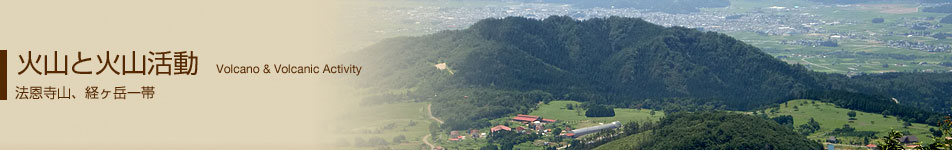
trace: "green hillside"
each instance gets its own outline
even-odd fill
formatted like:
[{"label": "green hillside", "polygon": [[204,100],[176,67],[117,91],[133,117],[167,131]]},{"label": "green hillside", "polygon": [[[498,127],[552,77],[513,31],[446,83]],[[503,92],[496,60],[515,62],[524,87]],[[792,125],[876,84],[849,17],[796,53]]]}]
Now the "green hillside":
[{"label": "green hillside", "polygon": [[[903,128],[903,121],[897,120],[896,116],[888,116],[884,118],[882,114],[856,111],[856,120],[850,122],[847,113],[853,110],[838,107],[834,104],[811,100],[799,99],[801,100],[793,100],[779,105],[779,109],[774,112],[770,111],[775,108],[765,110],[769,117],[776,117],[782,115],[791,115],[794,119],[794,126],[799,126],[806,123],[812,118],[819,122],[821,127],[820,130],[807,137],[814,140],[825,140],[833,129],[842,128],[844,124],[848,124],[858,131],[873,131],[877,132],[876,136],[883,136],[892,129],[908,132],[922,140],[928,141],[929,128],[935,128],[924,124],[914,123],[908,128]],[[861,141],[864,139],[853,137],[839,137],[838,139]]]},{"label": "green hillside", "polygon": [[580,127],[585,127],[597,125],[599,123],[609,123],[615,121],[619,121],[625,123],[635,121],[640,122],[657,121],[664,116],[664,112],[656,110],[654,116],[650,113],[654,110],[643,109],[614,108],[615,113],[615,117],[586,117],[584,108],[574,108],[574,110],[569,110],[565,105],[577,105],[581,102],[573,101],[552,101],[547,104],[543,104],[539,105],[538,109],[531,112],[529,115],[541,116],[545,118],[557,119],[560,122],[565,123],[571,126]]},{"label": "green hillside", "polygon": [[632,135],[619,139],[613,141],[600,146],[593,150],[631,150],[640,149],[643,145],[645,141],[650,141],[651,135],[651,131],[647,131]]}]

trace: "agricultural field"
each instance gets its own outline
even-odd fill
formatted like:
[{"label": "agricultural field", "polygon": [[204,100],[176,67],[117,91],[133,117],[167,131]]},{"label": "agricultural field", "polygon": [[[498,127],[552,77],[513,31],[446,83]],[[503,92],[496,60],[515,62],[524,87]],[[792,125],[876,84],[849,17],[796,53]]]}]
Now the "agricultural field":
[{"label": "agricultural field", "polygon": [[[365,149],[374,149],[382,147],[388,147],[394,149],[419,149],[425,146],[421,140],[425,135],[429,134],[429,127],[433,121],[428,119],[425,113],[426,103],[414,103],[402,102],[404,103],[383,104],[379,105],[356,108],[347,112],[340,116],[340,122],[328,122],[329,126],[329,130],[333,134],[326,134],[337,140],[331,140],[333,147],[356,150]],[[370,139],[383,139],[388,144],[384,145],[373,145]],[[404,136],[405,140],[401,142],[394,142],[394,139],[399,136]]]},{"label": "agricultural field", "polygon": [[[815,71],[849,74],[895,72],[945,72],[952,71],[952,67],[937,64],[952,61],[952,52],[930,52],[906,48],[890,47],[886,41],[900,41],[920,42],[931,45],[943,45],[952,44],[952,39],[939,39],[929,36],[930,33],[952,33],[952,24],[940,24],[937,20],[949,14],[921,12],[921,5],[911,2],[902,2],[876,3],[845,5],[821,5],[805,0],[777,1],[766,3],[762,1],[740,0],[731,0],[731,7],[723,8],[704,9],[707,11],[740,14],[755,12],[762,12],[764,8],[776,6],[791,8],[800,8],[787,11],[767,11],[773,15],[812,15],[817,19],[827,22],[827,24],[816,24],[809,27],[816,32],[784,35],[766,35],[748,31],[728,32],[724,33],[761,49],[791,64],[801,64]],[[834,47],[782,44],[783,41],[795,41],[798,40],[834,40],[839,45]],[[932,29],[914,29],[908,26],[917,22],[922,23],[936,24],[940,27]],[[880,23],[872,23],[872,18],[883,18],[884,22]],[[909,35],[914,33],[922,33],[927,35]]]},{"label": "agricultural field", "polygon": [[[816,140],[824,140],[830,136],[826,135],[834,129],[841,128],[847,124],[859,131],[875,131],[877,137],[885,136],[885,133],[893,129],[911,134],[918,137],[922,142],[931,142],[929,128],[936,128],[925,124],[912,123],[911,127],[904,127],[903,122],[892,116],[885,117],[878,113],[871,113],[856,111],[856,120],[851,122],[847,113],[852,110],[838,107],[833,104],[812,100],[800,100],[792,100],[779,105],[779,109],[774,112],[770,108],[766,110],[761,110],[760,113],[765,113],[770,117],[776,117],[782,115],[791,115],[794,119],[794,126],[805,124],[812,118],[819,122],[821,127],[820,130],[808,136],[809,139]],[[838,137],[842,141],[863,141],[863,139]]]}]

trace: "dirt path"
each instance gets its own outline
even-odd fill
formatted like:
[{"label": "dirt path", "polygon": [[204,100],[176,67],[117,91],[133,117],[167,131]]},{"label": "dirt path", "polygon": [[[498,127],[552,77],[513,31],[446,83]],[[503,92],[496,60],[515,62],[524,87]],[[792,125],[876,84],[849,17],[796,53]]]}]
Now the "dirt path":
[{"label": "dirt path", "polygon": [[436,121],[440,124],[442,124],[445,122],[439,119],[434,116],[433,115],[431,110],[432,104],[428,104],[427,109],[427,115],[432,119]]},{"label": "dirt path", "polygon": [[[439,124],[443,124],[444,122],[441,120],[432,115],[432,111],[431,110],[432,104],[428,104],[426,109],[427,115],[430,119],[437,121]],[[422,139],[423,143],[430,147],[431,150],[434,149],[436,149],[436,146],[432,144],[428,141],[431,135],[430,134],[426,134]]]},{"label": "dirt path", "polygon": [[428,140],[430,138],[430,134],[426,134],[423,138],[422,140],[424,144],[428,145],[429,146],[431,150],[436,149],[435,145],[431,144]]}]

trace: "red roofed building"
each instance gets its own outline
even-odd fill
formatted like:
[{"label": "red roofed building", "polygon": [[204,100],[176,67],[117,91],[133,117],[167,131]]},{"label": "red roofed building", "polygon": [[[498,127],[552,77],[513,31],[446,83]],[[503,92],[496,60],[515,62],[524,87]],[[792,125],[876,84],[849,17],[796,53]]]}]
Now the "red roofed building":
[{"label": "red roofed building", "polygon": [[550,119],[545,119],[538,116],[526,115],[522,114],[518,114],[516,117],[512,118],[513,121],[526,122],[526,123],[531,122],[538,121],[547,122],[549,123],[556,122],[556,120]]},{"label": "red roofed building", "polygon": [[471,130],[470,131],[470,135],[475,138],[476,137],[480,136],[479,135],[479,130],[477,129],[473,129]]},{"label": "red roofed building", "polygon": [[458,136],[459,135],[459,131],[451,131],[450,134],[450,136]]},{"label": "red roofed building", "polygon": [[491,127],[491,132],[495,132],[501,130],[511,131],[512,129],[509,127],[502,125],[498,125],[496,126],[492,128]]}]

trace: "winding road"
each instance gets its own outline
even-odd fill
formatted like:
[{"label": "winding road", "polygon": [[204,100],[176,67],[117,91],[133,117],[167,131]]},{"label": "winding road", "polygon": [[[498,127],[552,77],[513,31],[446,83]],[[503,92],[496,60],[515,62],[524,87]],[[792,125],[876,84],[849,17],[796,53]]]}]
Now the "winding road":
[{"label": "winding road", "polygon": [[422,140],[424,143],[425,144],[429,146],[431,150],[436,149],[436,148],[433,144],[429,143],[428,139],[430,138],[430,134],[426,134],[423,138]]},{"label": "winding road", "polygon": [[[431,108],[432,106],[432,104],[428,104],[426,109],[427,115],[430,119],[434,120],[440,124],[443,124],[444,122],[434,116],[433,116]],[[434,149],[436,149],[436,146],[432,144],[428,141],[431,135],[430,134],[426,134],[422,139],[423,143],[429,146],[431,150]]]},{"label": "winding road", "polygon": [[428,104],[427,109],[427,115],[432,119],[436,121],[440,124],[442,124],[445,122],[439,119],[434,116],[433,115],[431,110],[432,104]]}]

